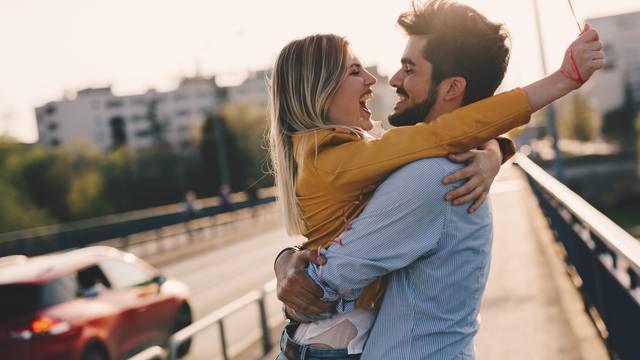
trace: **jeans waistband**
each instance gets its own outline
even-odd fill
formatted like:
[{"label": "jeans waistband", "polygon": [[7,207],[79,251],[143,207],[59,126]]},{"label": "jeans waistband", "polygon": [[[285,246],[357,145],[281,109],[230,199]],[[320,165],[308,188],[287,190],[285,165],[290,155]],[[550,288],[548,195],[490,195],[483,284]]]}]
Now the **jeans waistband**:
[{"label": "jeans waistband", "polygon": [[360,359],[361,354],[353,354],[349,355],[347,349],[325,349],[315,348],[311,346],[298,344],[293,339],[296,330],[299,324],[297,323],[291,323],[285,327],[282,334],[280,344],[280,348],[285,357],[289,360],[301,360],[324,359],[328,359],[339,360],[343,359],[348,360],[356,360]]}]

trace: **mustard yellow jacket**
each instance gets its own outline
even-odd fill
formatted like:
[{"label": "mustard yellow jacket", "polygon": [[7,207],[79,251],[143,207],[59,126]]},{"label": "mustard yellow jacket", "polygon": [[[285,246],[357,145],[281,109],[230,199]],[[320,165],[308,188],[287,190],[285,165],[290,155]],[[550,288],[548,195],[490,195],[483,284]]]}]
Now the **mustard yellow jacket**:
[{"label": "mustard yellow jacket", "polygon": [[[423,158],[445,156],[450,153],[462,152],[476,147],[518,126],[526,124],[530,120],[531,110],[525,92],[519,88],[466,106],[443,115],[431,122],[391,129],[378,139],[368,139],[343,128],[317,130],[293,135],[292,143],[297,165],[296,192],[305,226],[304,236],[308,239],[302,246],[312,249],[328,246],[332,241],[339,242],[338,236],[344,231],[349,229],[349,223],[360,214],[377,185],[395,170],[408,163]],[[358,307],[371,308],[380,300],[384,290],[384,283],[380,279],[366,288],[357,303]]]}]

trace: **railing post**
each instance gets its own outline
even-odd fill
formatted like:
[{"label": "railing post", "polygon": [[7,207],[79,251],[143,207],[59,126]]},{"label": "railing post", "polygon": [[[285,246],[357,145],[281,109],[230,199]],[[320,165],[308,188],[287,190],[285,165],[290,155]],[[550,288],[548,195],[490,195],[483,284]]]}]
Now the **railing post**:
[{"label": "railing post", "polygon": [[121,245],[122,249],[127,250],[128,250],[129,242],[130,244],[130,239],[128,235],[124,235],[126,236],[121,237]]},{"label": "railing post", "polygon": [[629,287],[632,290],[640,286],[639,276],[636,272],[632,267],[629,267],[627,271],[629,276],[629,282],[630,280]]},{"label": "railing post", "polygon": [[167,360],[176,360],[177,358],[177,352],[179,345],[177,341],[172,337],[169,340],[169,350]]},{"label": "railing post", "polygon": [[258,300],[258,304],[260,313],[260,320],[262,328],[262,339],[264,355],[266,355],[272,348],[270,332],[266,310],[265,303],[265,295],[266,295],[265,291],[262,291],[261,296]]},{"label": "railing post", "polygon": [[224,360],[229,360],[228,351],[226,341],[225,331],[224,329],[223,318],[218,321],[220,337],[221,342],[221,346],[223,357]]}]

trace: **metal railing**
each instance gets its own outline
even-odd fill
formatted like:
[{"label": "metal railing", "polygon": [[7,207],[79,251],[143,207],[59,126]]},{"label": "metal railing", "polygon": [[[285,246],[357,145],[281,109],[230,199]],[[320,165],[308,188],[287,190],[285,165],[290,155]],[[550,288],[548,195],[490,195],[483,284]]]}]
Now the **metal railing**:
[{"label": "metal railing", "polygon": [[216,325],[218,326],[222,355],[224,360],[229,360],[228,346],[225,335],[224,319],[230,315],[254,303],[258,305],[261,328],[262,332],[261,336],[261,340],[264,356],[272,350],[271,334],[265,304],[265,300],[267,295],[274,292],[276,288],[276,280],[274,279],[264,285],[261,290],[254,290],[239,298],[175,333],[169,339],[166,349],[159,346],[154,346],[146,349],[130,358],[128,360],[140,360],[163,359],[173,360],[177,359],[178,350],[181,344],[195,336],[195,335]]},{"label": "metal railing", "polygon": [[[145,232],[156,231],[164,227],[176,225],[203,218],[209,218],[223,214],[228,209],[220,204],[220,199],[215,197],[195,201],[199,210],[190,216],[185,212],[184,204],[180,203],[147,209],[83,220],[64,224],[58,224],[36,228],[0,234],[0,257],[18,254],[33,256],[90,245],[108,240],[119,239],[126,243],[131,235]],[[275,202],[275,195],[273,187],[259,190],[259,199],[254,202],[248,200],[245,194],[240,193],[231,195],[233,209],[237,210]]]},{"label": "metal railing", "polygon": [[516,163],[523,169],[558,242],[562,244],[566,254],[566,261],[579,277],[580,281],[579,286],[587,311],[595,318],[601,334],[604,338],[612,358],[627,359],[640,359],[640,274],[640,242],[587,202],[522,154],[517,154]]}]

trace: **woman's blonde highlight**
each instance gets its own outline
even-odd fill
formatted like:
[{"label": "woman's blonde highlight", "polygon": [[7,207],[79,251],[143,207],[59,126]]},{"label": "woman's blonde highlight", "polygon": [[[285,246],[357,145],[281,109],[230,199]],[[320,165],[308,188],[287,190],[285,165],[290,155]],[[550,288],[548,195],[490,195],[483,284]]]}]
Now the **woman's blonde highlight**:
[{"label": "woman's blonde highlight", "polygon": [[303,234],[305,230],[305,222],[297,199],[296,190],[297,170],[302,168],[303,154],[299,153],[299,149],[293,149],[293,136],[320,129],[337,128],[326,122],[330,104],[342,81],[347,75],[347,64],[349,53],[349,45],[345,38],[335,35],[314,35],[293,41],[284,47],[274,64],[270,81],[270,109],[269,144],[272,163],[281,207],[283,211],[286,230],[291,235]]}]

